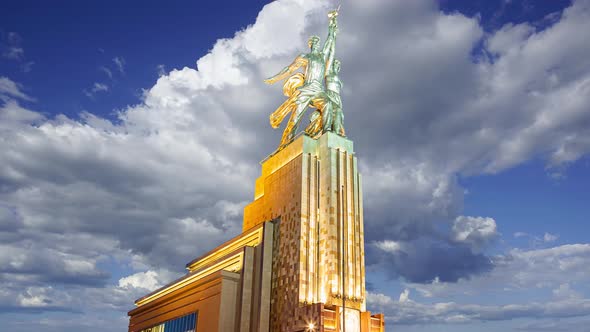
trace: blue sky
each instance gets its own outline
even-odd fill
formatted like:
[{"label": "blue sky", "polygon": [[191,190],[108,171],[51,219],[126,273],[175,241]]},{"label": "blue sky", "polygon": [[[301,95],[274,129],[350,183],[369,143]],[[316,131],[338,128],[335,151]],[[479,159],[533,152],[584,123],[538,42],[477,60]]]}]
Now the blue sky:
[{"label": "blue sky", "polygon": [[[248,3],[235,1],[216,1],[203,5],[196,2],[174,2],[165,6],[161,2],[155,1],[121,3],[117,1],[90,3],[67,1],[56,4],[22,1],[3,4],[2,33],[16,32],[22,40],[18,46],[26,51],[20,61],[2,61],[0,70],[27,87],[43,105],[43,111],[53,114],[63,113],[75,118],[81,109],[110,117],[113,109],[140,102],[141,90],[150,87],[158,77],[157,66],[162,65],[169,70],[186,66],[193,66],[197,56],[206,54],[217,39],[230,37],[237,31],[252,23],[260,10],[269,1],[248,1]],[[100,100],[91,100],[82,93],[82,88],[90,89],[95,82],[109,85],[109,91],[102,94]],[[113,59],[117,57],[125,61],[124,73],[120,72]],[[33,62],[30,72],[23,72],[23,65]],[[109,70],[113,74],[111,78],[101,67]],[[127,63],[127,59],[135,61]]]},{"label": "blue sky", "polygon": [[[240,232],[243,206],[251,200],[260,161],[277,147],[281,132],[268,127],[268,115],[282,100],[280,89],[261,82],[303,51],[307,35],[326,35],[326,11],[336,5],[329,1],[284,0],[275,2],[262,1],[170,2],[43,3],[23,1],[1,5],[0,17],[0,323],[13,331],[62,330],[97,331],[108,325],[119,331],[126,330],[127,314],[135,298],[177,277],[187,262]],[[590,49],[582,31],[590,31],[590,1],[411,1],[361,0],[343,1],[336,55],[341,59],[346,131],[354,142],[364,178],[365,218],[370,310],[385,313],[388,326],[397,331],[581,331],[590,323],[590,259],[588,191],[590,180]]]}]

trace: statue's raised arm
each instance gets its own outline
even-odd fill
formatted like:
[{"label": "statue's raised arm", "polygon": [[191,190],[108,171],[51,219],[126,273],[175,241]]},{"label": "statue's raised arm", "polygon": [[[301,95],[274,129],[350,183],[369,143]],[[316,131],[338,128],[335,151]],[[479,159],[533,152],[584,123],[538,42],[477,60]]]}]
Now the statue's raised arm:
[{"label": "statue's raised arm", "polygon": [[328,13],[329,20],[328,35],[323,47],[322,51],[325,64],[326,62],[326,68],[330,68],[333,62],[335,55],[335,51],[336,35],[338,31],[337,16],[338,18],[338,10],[334,10]]}]

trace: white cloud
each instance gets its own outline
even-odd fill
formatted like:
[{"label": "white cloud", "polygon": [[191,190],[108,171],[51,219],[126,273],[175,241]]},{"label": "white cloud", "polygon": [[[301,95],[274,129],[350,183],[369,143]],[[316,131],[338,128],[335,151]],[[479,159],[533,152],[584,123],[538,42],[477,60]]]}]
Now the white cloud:
[{"label": "white cloud", "polygon": [[109,88],[106,84],[95,82],[91,91],[93,92],[108,91],[109,89]]},{"label": "white cloud", "polygon": [[508,23],[499,30],[495,32],[487,41],[487,49],[491,52],[505,55],[511,52],[518,52],[519,45],[523,45],[531,35],[535,32],[533,27],[527,24],[523,24],[515,25]]},{"label": "white cloud", "polygon": [[528,238],[531,246],[537,246],[554,242],[559,238],[559,235],[546,232],[541,236],[537,236],[532,234],[530,234],[523,232],[515,232],[513,235],[514,238]]},{"label": "white cloud", "polygon": [[124,74],[125,72],[125,68],[126,62],[124,58],[119,56],[117,57],[115,57],[112,59],[116,66],[118,70],[121,74]]},{"label": "white cloud", "polygon": [[384,294],[379,293],[367,292],[367,301],[369,304],[380,308],[389,305],[393,302],[392,299],[388,296]]},{"label": "white cloud", "polygon": [[87,97],[92,98],[99,92],[104,92],[109,91],[109,86],[103,83],[95,82],[92,87],[93,88],[88,89],[84,89],[83,92]]},{"label": "white cloud", "polygon": [[544,242],[553,242],[557,240],[559,236],[557,235],[545,232],[544,236],[543,237]]},{"label": "white cloud", "polygon": [[167,72],[164,64],[160,64],[156,66],[157,73],[159,77],[162,76],[166,75]]},{"label": "white cloud", "polygon": [[34,99],[21,91],[21,85],[13,81],[6,77],[0,77],[0,100],[5,101],[9,98],[16,98],[27,101],[34,101]]},{"label": "white cloud", "polygon": [[400,295],[399,298],[399,302],[405,302],[409,301],[409,298],[410,290],[406,288]]},{"label": "white cloud", "polygon": [[578,298],[582,298],[581,294],[572,289],[569,283],[565,283],[560,285],[558,285],[560,286],[552,291],[552,292],[555,298],[559,299]]},{"label": "white cloud", "polygon": [[497,228],[495,220],[492,218],[463,216],[458,216],[455,220],[452,227],[452,239],[457,242],[461,243],[465,243],[471,246],[474,251],[480,251],[498,236]]},{"label": "white cloud", "polygon": [[139,272],[129,276],[120,279],[118,284],[120,288],[132,287],[137,288],[141,288],[150,291],[152,291],[162,286],[158,278],[157,272],[149,270],[151,271]]},{"label": "white cloud", "polygon": [[[588,105],[589,72],[590,64],[587,55],[590,51],[590,47],[575,36],[576,32],[589,29],[588,1],[577,1],[565,11],[560,21],[546,30],[529,35],[521,31],[529,29],[526,23],[514,26],[507,26],[490,39],[492,46],[497,46],[496,39],[508,35],[501,48],[490,47],[492,51],[502,51],[499,58],[492,64],[486,66],[491,70],[489,92],[505,99],[522,110],[521,116],[517,121],[526,121],[526,125],[522,126],[518,131],[508,131],[512,138],[504,140],[499,144],[498,157],[486,167],[486,171],[496,171],[521,162],[532,155],[545,152],[551,154],[551,164],[557,164],[575,160],[590,149],[587,133],[574,123],[586,118],[587,113],[584,105]],[[508,102],[502,102],[497,107],[506,107]],[[518,104],[514,98],[518,96],[521,98]],[[523,41],[524,34],[529,36]],[[572,129],[577,133],[572,135]]]},{"label": "white cloud", "polygon": [[43,115],[36,112],[31,111],[19,105],[19,103],[13,100],[8,100],[4,105],[0,106],[0,128],[3,129],[12,127],[16,124],[31,123],[37,123],[40,121],[46,119]]},{"label": "white cloud", "polygon": [[49,306],[50,300],[46,295],[47,291],[51,289],[51,288],[32,287],[28,287],[25,291],[19,295],[18,300],[21,305],[26,308],[30,307],[37,308]]},{"label": "white cloud", "polygon": [[382,250],[390,253],[394,253],[400,250],[401,250],[401,245],[397,242],[389,240],[384,240],[386,241],[379,241],[374,244],[378,247],[378,248]]}]

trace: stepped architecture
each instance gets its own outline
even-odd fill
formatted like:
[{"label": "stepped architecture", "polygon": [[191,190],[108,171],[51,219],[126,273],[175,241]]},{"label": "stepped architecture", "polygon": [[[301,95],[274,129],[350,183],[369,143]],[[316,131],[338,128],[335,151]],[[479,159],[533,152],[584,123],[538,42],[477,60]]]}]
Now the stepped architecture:
[{"label": "stepped architecture", "polygon": [[[270,117],[272,127],[278,127],[286,116],[290,116],[278,150],[263,161],[261,175],[255,182],[254,199],[244,210],[243,233],[187,264],[188,274],[135,301],[136,308],[130,311],[129,332],[203,332],[222,331],[291,332],[300,331],[385,332],[383,314],[373,315],[366,310],[362,183],[352,142],[344,136],[342,105],[340,97],[341,82],[338,77],[340,63],[335,58],[338,11],[329,13],[329,32],[322,49],[316,36],[309,39],[310,52],[299,56],[279,73],[265,81],[270,84],[284,80],[283,91],[287,99]],[[313,111],[303,134],[297,135],[297,128],[306,111]]]}]

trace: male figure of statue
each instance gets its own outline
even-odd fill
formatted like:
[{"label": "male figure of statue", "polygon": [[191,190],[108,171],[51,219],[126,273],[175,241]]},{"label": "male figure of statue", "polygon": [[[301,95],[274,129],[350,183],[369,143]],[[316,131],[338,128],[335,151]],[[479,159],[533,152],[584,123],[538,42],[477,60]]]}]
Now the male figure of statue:
[{"label": "male figure of statue", "polygon": [[305,72],[303,85],[297,88],[298,93],[296,97],[296,106],[284,132],[280,148],[291,142],[294,137],[303,114],[307,107],[321,108],[325,102],[325,95],[324,80],[327,62],[334,51],[337,28],[337,12],[335,11],[330,13],[329,32],[325,43],[321,51],[319,44],[319,37],[315,36],[310,37],[309,41],[310,53],[299,55],[292,63],[277,74],[264,81],[268,84],[272,84],[285,78],[290,75],[299,68],[303,67]]}]

